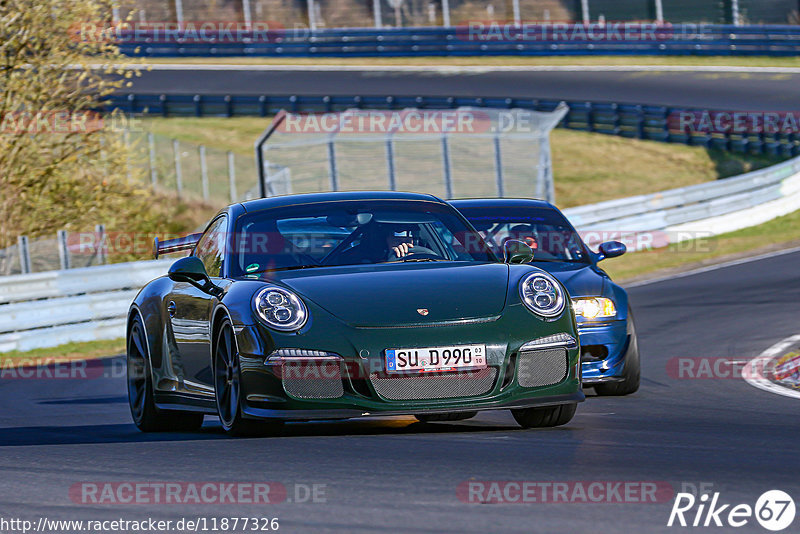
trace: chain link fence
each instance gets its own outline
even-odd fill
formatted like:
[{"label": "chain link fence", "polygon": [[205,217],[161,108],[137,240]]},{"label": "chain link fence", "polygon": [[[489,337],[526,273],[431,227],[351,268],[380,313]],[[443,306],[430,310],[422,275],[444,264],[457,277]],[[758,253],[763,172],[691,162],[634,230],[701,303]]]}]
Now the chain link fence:
[{"label": "chain link fence", "polygon": [[117,13],[139,23],[240,21],[246,23],[264,23],[273,29],[368,27],[393,27],[456,26],[475,21],[489,22],[532,21],[574,22],[607,21],[653,21],[674,23],[753,24],[800,24],[797,0],[235,0],[223,1],[187,0],[128,0]]}]

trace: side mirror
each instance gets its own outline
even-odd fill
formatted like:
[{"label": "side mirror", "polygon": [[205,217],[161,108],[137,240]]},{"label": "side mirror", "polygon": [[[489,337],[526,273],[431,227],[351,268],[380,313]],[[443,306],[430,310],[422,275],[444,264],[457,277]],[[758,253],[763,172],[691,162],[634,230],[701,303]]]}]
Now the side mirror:
[{"label": "side mirror", "polygon": [[534,250],[524,242],[518,240],[510,239],[503,244],[504,262],[510,264],[516,264],[527,263],[533,260],[534,256]]},{"label": "side mirror", "polygon": [[618,257],[626,253],[627,249],[626,245],[624,243],[617,241],[609,241],[602,243],[599,247],[599,256],[598,261],[609,258]]},{"label": "side mirror", "polygon": [[186,282],[211,295],[218,296],[222,293],[221,289],[212,283],[205,269],[203,262],[198,258],[194,256],[190,256],[179,259],[171,265],[168,271],[168,277],[172,280],[178,282]]}]

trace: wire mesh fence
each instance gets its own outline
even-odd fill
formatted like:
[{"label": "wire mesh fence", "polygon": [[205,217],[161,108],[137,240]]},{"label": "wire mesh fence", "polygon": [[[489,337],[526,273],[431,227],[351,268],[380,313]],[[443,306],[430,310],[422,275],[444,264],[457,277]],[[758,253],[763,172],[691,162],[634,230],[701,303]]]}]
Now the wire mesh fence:
[{"label": "wire mesh fence", "polygon": [[246,23],[263,23],[271,29],[308,29],[354,27],[401,27],[454,26],[476,21],[523,21],[584,22],[601,20],[616,21],[656,21],[676,23],[708,23],[799,24],[797,0],[513,0],[232,0],[224,2],[208,2],[204,0],[128,0],[120,11],[120,15],[136,22],[205,22],[240,21]]}]

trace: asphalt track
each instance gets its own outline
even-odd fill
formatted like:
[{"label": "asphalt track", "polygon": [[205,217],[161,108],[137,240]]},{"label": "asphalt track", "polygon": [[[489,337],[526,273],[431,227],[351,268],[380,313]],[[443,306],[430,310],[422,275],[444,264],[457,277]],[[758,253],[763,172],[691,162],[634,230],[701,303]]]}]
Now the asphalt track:
[{"label": "asphalt track", "polygon": [[126,92],[163,94],[254,95],[289,95],[438,96],[560,99],[574,101],[613,102],[698,108],[728,111],[797,111],[800,94],[800,73],[793,69],[775,72],[752,70],[726,72],[720,69],[696,70],[598,68],[500,69],[481,68],[471,69],[413,68],[325,68],[237,67],[218,70],[198,66],[178,67],[160,65],[154,70],[143,72]]},{"label": "asphalt track", "polygon": [[[263,516],[280,518],[281,532],[650,532],[682,530],[665,528],[672,502],[640,504],[466,504],[457,498],[456,487],[465,480],[588,481],[665,481],[678,491],[682,484],[712,484],[723,502],[753,504],[762,492],[775,488],[800,498],[798,457],[800,402],[760,390],[739,379],[677,379],[666,372],[671,358],[690,356],[724,357],[745,361],[780,340],[800,331],[799,251],[631,288],[631,297],[637,319],[643,359],[643,383],[640,392],[627,398],[588,398],[568,427],[544,430],[520,430],[507,412],[488,413],[460,423],[421,424],[405,418],[290,424],[284,436],[260,439],[229,439],[210,417],[200,433],[143,435],[130,423],[123,376],[82,379],[0,379],[0,517],[67,519],[176,519],[183,517]],[[325,484],[325,502],[263,505],[94,505],[71,501],[68,490],[76,483],[94,481],[219,481],[282,482],[293,493],[294,484]],[[738,532],[765,532],[753,520]]]}]

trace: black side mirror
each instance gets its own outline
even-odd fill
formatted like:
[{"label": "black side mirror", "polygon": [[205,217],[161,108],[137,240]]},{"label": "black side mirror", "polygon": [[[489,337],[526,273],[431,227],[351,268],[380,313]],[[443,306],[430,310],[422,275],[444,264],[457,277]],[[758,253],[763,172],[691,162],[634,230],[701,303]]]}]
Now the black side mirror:
[{"label": "black side mirror", "polygon": [[205,269],[203,262],[198,258],[194,256],[190,256],[179,259],[171,265],[168,271],[168,277],[172,280],[178,282],[186,282],[211,295],[218,296],[222,293],[221,289],[212,283]]},{"label": "black side mirror", "polygon": [[602,243],[599,247],[599,254],[598,261],[609,258],[618,257],[626,253],[627,249],[626,245],[624,243],[617,241],[609,241]]},{"label": "black side mirror", "polygon": [[534,259],[534,250],[524,242],[519,240],[510,239],[503,243],[503,247],[504,259],[505,263],[514,264],[528,263]]}]

